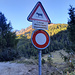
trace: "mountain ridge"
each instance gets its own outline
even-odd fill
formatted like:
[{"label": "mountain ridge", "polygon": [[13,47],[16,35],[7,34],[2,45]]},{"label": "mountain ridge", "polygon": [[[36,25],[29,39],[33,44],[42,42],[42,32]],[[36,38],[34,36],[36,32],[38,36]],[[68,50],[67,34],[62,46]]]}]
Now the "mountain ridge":
[{"label": "mountain ridge", "polygon": [[[18,30],[13,31],[16,32],[16,35],[20,35],[30,32],[28,31],[33,31],[35,29],[32,29],[32,25],[30,25],[30,26],[24,29]],[[51,26],[55,24],[52,24],[54,23],[50,24],[47,26]]]}]

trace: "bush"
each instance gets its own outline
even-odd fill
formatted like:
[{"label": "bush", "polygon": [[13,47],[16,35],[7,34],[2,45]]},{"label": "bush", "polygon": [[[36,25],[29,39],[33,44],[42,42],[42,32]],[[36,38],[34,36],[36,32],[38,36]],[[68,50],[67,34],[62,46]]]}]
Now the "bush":
[{"label": "bush", "polygon": [[9,61],[13,60],[18,57],[18,52],[16,50],[12,49],[4,49],[4,50],[0,52],[0,61]]},{"label": "bush", "polygon": [[67,68],[63,71],[64,73],[71,72],[73,70],[71,69],[73,68],[69,67]]},{"label": "bush", "polygon": [[51,58],[52,57],[48,57],[47,59],[49,67],[50,65],[51,67],[53,62]]},{"label": "bush", "polygon": [[68,75],[75,75],[75,72],[72,72]]},{"label": "bush", "polygon": [[45,64],[45,60],[43,58],[42,60],[42,64]]},{"label": "bush", "polygon": [[68,58],[67,56],[64,56],[64,60],[65,62],[69,59]]}]

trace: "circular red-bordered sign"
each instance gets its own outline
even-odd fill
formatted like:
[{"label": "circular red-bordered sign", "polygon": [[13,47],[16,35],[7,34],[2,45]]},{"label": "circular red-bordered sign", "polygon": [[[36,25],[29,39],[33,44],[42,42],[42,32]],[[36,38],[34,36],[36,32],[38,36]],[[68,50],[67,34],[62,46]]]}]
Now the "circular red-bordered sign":
[{"label": "circular red-bordered sign", "polygon": [[45,30],[37,29],[39,30],[35,30],[32,34],[31,39],[33,45],[38,49],[43,49],[47,48],[50,43],[50,38],[48,34]]}]

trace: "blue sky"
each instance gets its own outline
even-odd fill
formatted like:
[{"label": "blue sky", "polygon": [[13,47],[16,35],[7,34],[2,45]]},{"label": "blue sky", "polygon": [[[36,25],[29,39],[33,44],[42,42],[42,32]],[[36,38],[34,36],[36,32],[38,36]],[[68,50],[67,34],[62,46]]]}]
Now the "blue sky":
[{"label": "blue sky", "polygon": [[38,1],[40,1],[45,9],[52,23],[56,23],[54,24],[61,23],[66,23],[67,24],[69,16],[68,13],[68,9],[70,8],[69,5],[73,5],[74,8],[75,6],[75,0],[0,0],[0,12],[2,12],[5,16],[7,18],[7,22],[9,22],[10,21],[14,30],[17,30],[15,29],[20,30],[22,30],[20,29],[26,28],[32,24],[32,22],[27,21],[27,18],[30,13]]}]

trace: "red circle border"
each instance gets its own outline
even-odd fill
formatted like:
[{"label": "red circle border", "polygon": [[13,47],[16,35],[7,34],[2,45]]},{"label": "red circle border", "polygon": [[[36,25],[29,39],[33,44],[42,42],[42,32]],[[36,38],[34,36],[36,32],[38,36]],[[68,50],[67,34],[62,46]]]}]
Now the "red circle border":
[{"label": "red circle border", "polygon": [[[49,41],[49,36],[47,32],[43,30],[37,30],[33,33],[32,40],[33,44],[38,48],[44,48],[48,45]],[[45,35],[46,36],[46,40],[45,44],[41,45],[40,45],[37,43],[35,38],[38,33],[41,33]]]}]

